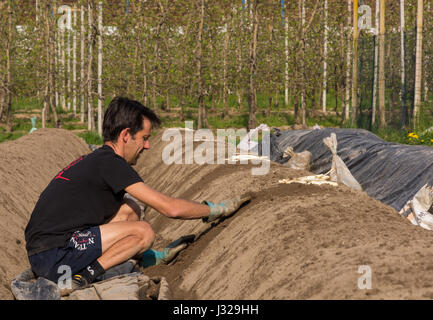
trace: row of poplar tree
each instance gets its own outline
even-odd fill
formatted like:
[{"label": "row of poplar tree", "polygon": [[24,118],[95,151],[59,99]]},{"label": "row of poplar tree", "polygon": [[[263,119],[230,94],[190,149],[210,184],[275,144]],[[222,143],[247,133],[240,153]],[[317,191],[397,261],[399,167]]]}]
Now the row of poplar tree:
[{"label": "row of poplar tree", "polygon": [[[5,121],[7,129],[11,131],[12,99],[39,99],[43,126],[51,117],[58,123],[57,107],[69,110],[88,123],[88,130],[100,130],[105,99],[118,95],[130,95],[157,111],[169,110],[176,104],[181,122],[186,118],[185,106],[197,105],[197,128],[207,127],[207,112],[214,112],[216,104],[223,104],[225,117],[240,110],[242,105],[248,105],[250,129],[256,126],[257,96],[267,97],[267,116],[280,102],[279,96],[284,96],[284,105],[294,109],[296,123],[305,124],[309,112],[316,110],[341,114],[342,123],[353,121],[367,112],[372,124],[382,127],[396,123],[400,126],[417,126],[422,102],[428,100],[432,77],[428,71],[433,57],[430,51],[433,9],[428,1],[416,0],[284,0],[151,0],[110,1],[84,0],[40,0],[26,1],[0,0],[0,121]],[[370,95],[367,111],[362,109],[363,87],[367,87]],[[369,61],[368,80],[363,79],[363,58]],[[407,34],[415,35],[408,48]],[[396,91],[400,99],[394,99]]]}]

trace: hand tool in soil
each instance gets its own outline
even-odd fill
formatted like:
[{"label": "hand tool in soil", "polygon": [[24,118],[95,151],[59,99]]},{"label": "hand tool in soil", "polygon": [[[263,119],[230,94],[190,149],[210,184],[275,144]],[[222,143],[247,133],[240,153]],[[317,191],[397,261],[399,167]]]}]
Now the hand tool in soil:
[{"label": "hand tool in soil", "polygon": [[149,267],[154,265],[167,264],[173,260],[177,255],[180,251],[186,248],[188,244],[194,241],[195,237],[194,235],[187,235],[183,236],[167,245],[162,251],[157,251],[152,249],[148,250],[142,254],[142,265],[144,268]]},{"label": "hand tool in soil", "polygon": [[210,215],[207,217],[203,217],[202,220],[204,222],[210,222],[214,221],[218,219],[225,218],[230,216],[238,210],[242,205],[251,200],[251,197],[248,195],[244,195],[242,196],[238,196],[234,198],[225,200],[217,204],[209,201],[205,201],[202,203],[207,204],[210,208]]}]

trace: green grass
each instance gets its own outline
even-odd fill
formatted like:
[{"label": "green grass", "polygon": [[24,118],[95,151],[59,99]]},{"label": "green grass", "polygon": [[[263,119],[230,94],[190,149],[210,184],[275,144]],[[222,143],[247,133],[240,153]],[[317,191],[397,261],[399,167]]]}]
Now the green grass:
[{"label": "green grass", "polygon": [[14,112],[19,110],[21,112],[29,111],[37,109],[42,109],[43,106],[41,101],[38,100],[34,98],[22,98],[18,99],[13,99],[12,102],[12,111]]},{"label": "green grass", "polygon": [[103,139],[97,132],[89,131],[84,131],[86,132],[78,133],[77,135],[82,138],[87,142],[85,143],[96,145],[102,145],[103,143]]},{"label": "green grass", "polygon": [[21,137],[26,134],[28,133],[24,132],[16,132],[8,133],[0,132],[0,143],[2,142],[15,140]]},{"label": "green grass", "polygon": [[[391,123],[388,128],[381,130],[373,127],[372,132],[387,141],[404,144],[433,146],[433,131],[421,137],[421,132],[433,125],[433,116],[430,105],[425,104],[421,109],[419,130],[409,137],[410,131],[397,129],[397,124]],[[238,106],[236,93],[226,96],[230,112],[235,113],[227,117],[223,117],[225,106],[220,102],[215,104],[215,113],[211,113],[211,103],[209,97],[205,97],[209,126],[214,129],[233,128],[246,128],[248,124],[248,107],[244,97],[242,97],[242,106]],[[278,108],[275,107],[275,95],[273,95],[271,116],[266,116],[269,94],[257,94],[258,110],[256,115],[257,125],[263,123],[271,127],[289,126],[294,124],[293,106],[292,100],[288,109],[293,113],[288,113],[284,105],[284,95],[280,93]],[[32,127],[30,118],[34,110],[42,109],[42,103],[34,99],[19,98],[15,100],[12,105],[14,113],[28,114],[28,118],[13,118],[13,128],[12,133],[6,133],[4,128],[0,128],[0,142],[16,139],[28,133]],[[341,116],[330,114],[306,118],[307,126],[319,125],[325,127],[362,128],[369,129],[369,120],[367,116],[360,117],[355,124],[347,123],[341,127]],[[70,112],[58,108],[57,112],[62,122],[62,128],[69,130],[87,129],[87,124],[79,122],[79,117],[75,116]],[[193,121],[197,129],[197,99],[186,98],[184,107],[185,121]],[[90,144],[102,144],[103,139],[97,133],[86,131],[77,134]],[[167,116],[161,116],[162,127],[185,127],[185,123]],[[334,110],[335,98],[332,92],[328,92],[328,110]],[[174,95],[170,100],[170,106],[179,108],[179,101]],[[164,97],[158,97],[157,103],[159,107],[166,102]],[[111,101],[111,97],[107,97],[104,102],[105,109]],[[54,128],[52,117],[50,122],[46,123],[48,128]],[[40,114],[35,127],[41,128]],[[341,105],[339,101],[339,107],[337,111],[341,113]],[[96,98],[93,105],[97,105]],[[150,100],[148,105],[153,106]]]}]

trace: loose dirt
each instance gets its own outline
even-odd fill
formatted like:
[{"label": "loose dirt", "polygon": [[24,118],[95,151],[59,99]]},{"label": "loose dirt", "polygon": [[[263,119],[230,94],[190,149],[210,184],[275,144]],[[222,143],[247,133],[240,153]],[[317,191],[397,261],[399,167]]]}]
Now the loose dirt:
[{"label": "loose dirt", "polygon": [[[141,270],[148,276],[166,276],[176,299],[433,299],[433,247],[433,232],[412,225],[392,208],[373,199],[363,192],[355,192],[343,186],[338,187],[295,184],[279,184],[278,180],[310,175],[309,172],[295,170],[273,163],[266,175],[254,176],[251,171],[256,165],[167,164],[162,161],[162,152],[169,142],[163,142],[161,132],[151,138],[151,148],[141,156],[135,168],[148,185],[169,195],[199,201],[208,200],[217,202],[235,195],[249,193],[253,198],[234,215],[215,225],[184,250],[169,265],[153,267]],[[9,286],[13,277],[28,267],[24,238],[24,229],[39,194],[58,171],[79,156],[89,152],[87,145],[82,140],[66,130],[45,128],[14,141],[0,144],[0,299],[13,299]],[[158,234],[153,248],[159,249],[182,236],[196,233],[204,226],[201,220],[171,220],[149,208],[145,218]],[[365,270],[371,271],[371,289],[361,289],[365,275]]]}]

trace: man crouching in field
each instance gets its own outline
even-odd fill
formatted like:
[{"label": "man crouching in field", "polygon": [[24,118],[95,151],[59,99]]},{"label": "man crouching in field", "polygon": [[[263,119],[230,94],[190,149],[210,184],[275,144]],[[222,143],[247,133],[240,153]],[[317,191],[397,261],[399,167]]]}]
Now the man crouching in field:
[{"label": "man crouching in field", "polygon": [[153,127],[160,125],[160,121],[153,111],[138,102],[121,97],[115,97],[111,102],[104,116],[103,127],[104,145],[90,154],[81,156],[59,172],[40,195],[25,231],[26,247],[31,268],[35,275],[57,282],[62,274],[58,272],[60,266],[69,266],[72,276],[72,289],[80,288],[94,281],[108,269],[140,254],[157,264],[167,262],[170,257],[170,249],[159,252],[150,249],[156,236],[148,223],[139,219],[139,211],[136,204],[123,198],[126,192],[167,217],[179,219],[194,219],[205,218],[208,222],[231,214],[241,206],[240,197],[215,204],[211,202],[202,203],[167,196],[147,186],[131,165],[135,164],[142,151],[150,148],[149,139]]}]

